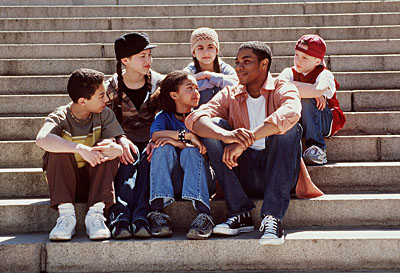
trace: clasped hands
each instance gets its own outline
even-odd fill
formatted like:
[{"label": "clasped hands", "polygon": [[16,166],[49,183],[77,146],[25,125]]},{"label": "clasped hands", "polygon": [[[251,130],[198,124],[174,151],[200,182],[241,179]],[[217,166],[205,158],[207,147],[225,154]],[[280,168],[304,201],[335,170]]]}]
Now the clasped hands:
[{"label": "clasped hands", "polygon": [[231,131],[227,131],[223,135],[221,140],[225,143],[229,145],[224,148],[224,153],[222,158],[222,162],[225,163],[228,168],[231,169],[234,167],[238,166],[237,160],[244,151],[249,147],[254,144],[255,140],[255,136],[253,132],[247,129],[239,128]]}]

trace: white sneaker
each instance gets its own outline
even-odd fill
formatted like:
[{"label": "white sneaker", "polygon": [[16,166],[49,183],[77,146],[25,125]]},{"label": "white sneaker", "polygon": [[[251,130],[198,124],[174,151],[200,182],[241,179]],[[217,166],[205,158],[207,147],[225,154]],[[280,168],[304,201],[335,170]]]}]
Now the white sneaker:
[{"label": "white sneaker", "polygon": [[99,202],[90,207],[88,212],[85,218],[86,232],[91,240],[96,240],[107,239],[111,237],[111,234],[109,230],[105,224],[106,219],[103,214],[103,210],[105,206],[103,202]]},{"label": "white sneaker", "polygon": [[72,204],[70,203],[66,203],[68,204],[63,204],[58,206],[59,213],[59,217],[58,217],[56,226],[53,228],[49,235],[49,239],[55,241],[64,241],[71,240],[72,236],[75,235],[76,218],[74,208]]}]

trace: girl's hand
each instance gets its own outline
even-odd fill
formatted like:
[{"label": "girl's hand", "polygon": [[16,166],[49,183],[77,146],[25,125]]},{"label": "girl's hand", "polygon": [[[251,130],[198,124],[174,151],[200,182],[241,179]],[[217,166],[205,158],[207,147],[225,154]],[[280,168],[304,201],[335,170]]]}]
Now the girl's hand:
[{"label": "girl's hand", "polygon": [[326,103],[326,99],[325,96],[322,96],[318,98],[315,98],[316,102],[316,105],[319,110],[322,111],[325,109],[327,101]]},{"label": "girl's hand", "polygon": [[135,162],[135,158],[133,157],[132,152],[137,155],[138,155],[138,149],[126,136],[122,136],[118,139],[117,143],[121,145],[123,149],[123,153],[121,157],[120,158],[120,162],[126,165],[131,164],[132,164]]},{"label": "girl's hand", "polygon": [[197,81],[205,79],[210,79],[211,77],[211,72],[207,71],[202,71],[204,72],[200,72],[194,75],[194,76]]},{"label": "girl's hand", "polygon": [[175,147],[176,147],[180,146],[181,142],[168,137],[161,137],[163,138],[159,138],[155,141],[154,148],[159,148],[157,147],[163,146],[167,144],[169,144]]},{"label": "girl's hand", "polygon": [[205,154],[207,151],[205,146],[199,139],[195,134],[189,132],[188,134],[191,142],[193,146],[198,148],[201,154]]}]

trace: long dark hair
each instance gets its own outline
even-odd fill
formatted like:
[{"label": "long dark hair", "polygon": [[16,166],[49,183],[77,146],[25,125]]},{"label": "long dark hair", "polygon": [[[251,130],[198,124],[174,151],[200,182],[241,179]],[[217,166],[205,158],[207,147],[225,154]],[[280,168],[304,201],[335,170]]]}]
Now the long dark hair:
[{"label": "long dark hair", "polygon": [[[116,64],[117,78],[118,83],[117,84],[117,103],[116,114],[117,119],[121,124],[122,122],[122,92],[127,88],[123,81],[122,70],[122,63],[121,59],[118,59]],[[152,89],[151,79],[151,75],[150,70],[149,72],[145,77],[145,83],[147,91]]]},{"label": "long dark hair", "polygon": [[[216,56],[213,63],[213,72],[220,73],[221,73],[220,63],[219,62],[219,58],[217,54]],[[199,61],[198,61],[196,57],[193,57],[194,65],[195,65],[196,73],[198,73],[202,71],[200,67]]]},{"label": "long dark hair", "polygon": [[178,70],[169,73],[159,84],[157,89],[151,97],[151,103],[155,110],[162,110],[166,111],[170,113],[174,113],[176,111],[176,107],[175,102],[170,95],[171,92],[177,92],[182,82],[188,78],[188,74],[182,71]]}]

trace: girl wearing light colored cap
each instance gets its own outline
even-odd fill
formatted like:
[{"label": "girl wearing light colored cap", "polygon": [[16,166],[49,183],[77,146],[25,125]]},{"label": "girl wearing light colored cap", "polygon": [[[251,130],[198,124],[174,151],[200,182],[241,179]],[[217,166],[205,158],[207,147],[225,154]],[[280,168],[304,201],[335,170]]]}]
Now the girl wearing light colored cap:
[{"label": "girl wearing light colored cap", "polygon": [[143,152],[149,142],[150,134],[150,127],[154,119],[155,113],[151,108],[149,98],[154,92],[158,83],[164,76],[150,69],[152,62],[151,50],[157,46],[151,43],[147,34],[140,32],[132,32],[121,36],[115,40],[114,46],[117,62],[115,74],[106,82],[107,95],[109,100],[107,106],[113,110],[125,133],[126,134],[116,140],[124,148],[120,166],[114,181],[116,200],[116,204],[110,208],[110,228],[112,236],[117,239],[127,238],[132,235],[136,237],[152,237],[148,227],[147,214],[149,210],[148,199],[149,171],[150,165],[148,161],[152,154]]},{"label": "girl wearing light colored cap", "polygon": [[224,87],[229,86],[236,85],[238,81],[235,70],[228,64],[221,60],[218,56],[220,50],[220,46],[217,33],[212,29],[205,27],[196,29],[192,32],[190,40],[191,44],[191,52],[193,59],[193,63],[189,64],[184,70],[186,72],[194,75],[197,81],[200,93],[200,99],[199,106],[211,100],[214,95]]}]

